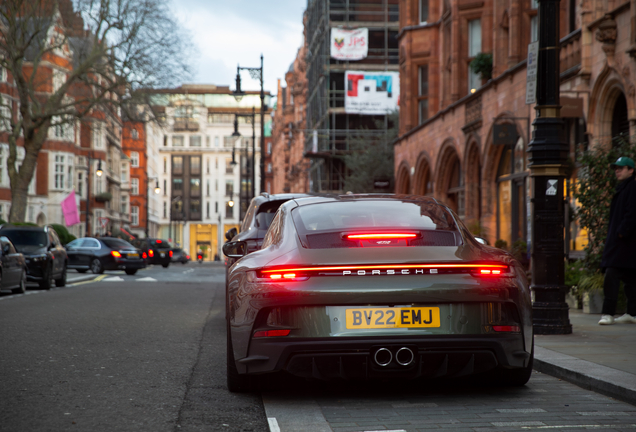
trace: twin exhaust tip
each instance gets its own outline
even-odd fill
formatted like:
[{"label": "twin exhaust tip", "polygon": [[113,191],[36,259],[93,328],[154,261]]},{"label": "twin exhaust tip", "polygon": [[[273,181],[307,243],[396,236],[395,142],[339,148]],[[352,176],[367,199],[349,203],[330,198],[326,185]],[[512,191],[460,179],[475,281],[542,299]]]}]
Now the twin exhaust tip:
[{"label": "twin exhaust tip", "polygon": [[414,362],[415,355],[411,349],[406,347],[402,347],[397,350],[394,356],[392,351],[387,348],[381,348],[376,351],[373,357],[374,361],[378,366],[385,367],[389,365],[393,361],[394,357],[397,364],[404,367],[408,366]]}]

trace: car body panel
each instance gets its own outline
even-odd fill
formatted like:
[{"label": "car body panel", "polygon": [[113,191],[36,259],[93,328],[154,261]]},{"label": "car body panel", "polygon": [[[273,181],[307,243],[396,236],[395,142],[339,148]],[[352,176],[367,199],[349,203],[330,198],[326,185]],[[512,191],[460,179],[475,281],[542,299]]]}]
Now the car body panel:
[{"label": "car body panel", "polygon": [[[320,378],[312,364],[319,362],[332,363],[363,362],[381,345],[407,344],[423,357],[435,352],[453,363],[456,354],[471,365],[473,373],[497,366],[509,368],[526,368],[531,358],[533,340],[530,290],[523,266],[507,252],[479,244],[453,214],[462,239],[457,246],[406,246],[308,249],[291,213],[299,206],[318,204],[314,210],[320,212],[322,203],[341,200],[388,200],[402,200],[420,205],[432,205],[428,197],[421,203],[417,197],[382,196],[378,197],[348,197],[315,197],[288,201],[279,208],[275,229],[280,231],[280,241],[267,242],[262,249],[244,256],[229,268],[227,284],[227,316],[234,357],[239,374],[259,374],[283,370],[307,377]],[[347,309],[352,313],[374,309],[376,314],[407,313],[417,314],[433,310],[439,314],[438,325],[418,328],[347,328]],[[471,269],[494,263],[507,268],[505,275],[494,277],[475,275]],[[268,279],[261,273],[263,269],[301,273],[301,278],[281,282]],[[272,329],[290,330],[288,336],[255,338],[255,333]],[[496,333],[494,328],[512,327],[517,329],[512,333]],[[408,376],[420,376],[421,371],[409,370]],[[347,373],[335,371],[340,378]],[[389,369],[386,373],[403,373]]]},{"label": "car body panel", "polygon": [[7,237],[3,236],[0,239],[0,268],[2,275],[0,282],[2,284],[0,289],[7,290],[19,287],[21,282],[22,274],[26,272],[26,261],[23,255],[17,251],[15,247]]},{"label": "car body panel", "polygon": [[[68,269],[89,270],[93,259],[98,259],[104,270],[132,270],[141,269],[146,267],[146,263],[142,256],[142,252],[130,244],[122,240],[114,238],[92,238],[88,237],[75,240],[66,245],[67,251],[69,258]],[[120,253],[121,257],[114,257],[111,251],[116,251]]]}]

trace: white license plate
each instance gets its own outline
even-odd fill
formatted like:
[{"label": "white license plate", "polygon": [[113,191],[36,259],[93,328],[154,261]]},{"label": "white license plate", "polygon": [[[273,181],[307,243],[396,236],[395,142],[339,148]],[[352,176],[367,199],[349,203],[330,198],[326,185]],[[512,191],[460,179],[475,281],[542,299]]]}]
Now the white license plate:
[{"label": "white license plate", "polygon": [[165,253],[160,253],[160,257],[163,258],[165,257]]}]

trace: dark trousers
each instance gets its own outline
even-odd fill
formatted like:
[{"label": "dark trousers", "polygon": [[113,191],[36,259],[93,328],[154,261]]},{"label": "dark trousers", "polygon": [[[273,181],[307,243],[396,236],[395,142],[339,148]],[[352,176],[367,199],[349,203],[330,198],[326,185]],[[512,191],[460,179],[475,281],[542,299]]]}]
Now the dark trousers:
[{"label": "dark trousers", "polygon": [[602,311],[602,315],[615,315],[617,302],[621,280],[624,284],[624,289],[628,301],[627,308],[628,315],[636,316],[636,269],[610,267],[606,268],[604,280],[604,301]]}]

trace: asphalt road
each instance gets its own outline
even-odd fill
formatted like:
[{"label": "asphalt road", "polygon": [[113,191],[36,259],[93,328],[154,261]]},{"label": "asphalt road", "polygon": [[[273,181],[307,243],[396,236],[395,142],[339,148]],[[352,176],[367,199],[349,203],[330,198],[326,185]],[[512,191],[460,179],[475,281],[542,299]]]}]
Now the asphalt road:
[{"label": "asphalt road", "polygon": [[[122,273],[108,273],[96,281],[44,292],[34,289],[22,296],[0,295],[0,388],[0,431],[195,431],[206,430],[241,431],[268,431],[260,394],[235,395],[227,391],[225,376],[224,272],[222,267],[191,263],[184,266],[177,264],[167,269],[153,267],[130,277]],[[80,275],[70,271],[69,279]]]},{"label": "asphalt road", "polygon": [[95,276],[68,273],[76,282],[65,288],[42,291],[34,287],[25,295],[0,294],[0,432],[8,431],[175,431],[322,431],[329,432],[449,430],[455,431],[594,430],[636,430],[636,407],[586,390],[544,374],[534,373],[529,384],[521,388],[483,387],[464,382],[446,383],[323,383],[296,381],[272,382],[272,389],[260,394],[229,394],[225,379],[224,268],[218,265],[190,263],[173,265],[167,269],[152,267],[132,276],[114,272],[79,282],[77,278],[91,278]]}]

